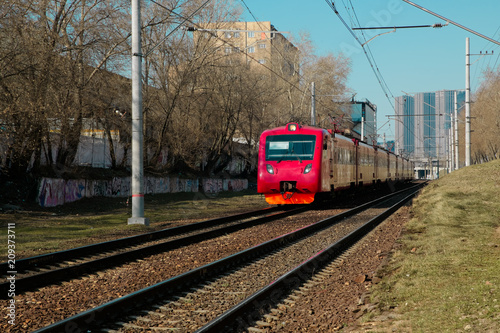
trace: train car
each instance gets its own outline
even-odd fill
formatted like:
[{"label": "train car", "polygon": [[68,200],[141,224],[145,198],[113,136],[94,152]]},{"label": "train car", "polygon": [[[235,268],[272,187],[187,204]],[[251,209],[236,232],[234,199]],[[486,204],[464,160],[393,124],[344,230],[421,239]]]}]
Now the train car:
[{"label": "train car", "polygon": [[368,145],[362,142],[353,142],[356,143],[355,148],[357,150],[356,154],[357,158],[357,163],[356,163],[358,171],[357,174],[357,185],[362,186],[366,186],[371,185],[375,183],[375,163],[376,151],[373,146]]},{"label": "train car", "polygon": [[258,192],[265,194],[266,201],[271,204],[305,204],[313,202],[316,193],[330,191],[330,184],[329,177],[330,163],[328,154],[329,142],[331,148],[331,136],[329,132],[322,129],[306,126],[301,126],[296,123],[290,123],[283,127],[267,130],[261,135],[259,147],[258,174]]},{"label": "train car", "polygon": [[355,142],[344,136],[336,134],[333,140],[333,158],[331,167],[334,171],[331,179],[332,185],[332,190],[343,190],[351,188],[356,184],[357,179]]},{"label": "train car", "polygon": [[389,178],[390,180],[390,167],[389,169],[390,164],[389,159],[390,159],[390,155],[389,151],[381,149],[378,149],[377,158],[377,163],[378,173],[377,182],[386,182]]},{"label": "train car", "polygon": [[347,137],[333,131],[309,126],[303,126],[296,123],[290,123],[285,126],[264,131],[261,136],[259,144],[257,189],[259,193],[264,194],[267,202],[271,204],[308,204],[314,201],[316,196],[320,193],[325,193],[394,180],[409,178],[407,169],[412,163],[404,163],[403,159],[387,151]]},{"label": "train car", "polygon": [[395,181],[397,176],[397,156],[393,154],[389,154],[389,178],[386,180],[391,181],[389,180]]}]

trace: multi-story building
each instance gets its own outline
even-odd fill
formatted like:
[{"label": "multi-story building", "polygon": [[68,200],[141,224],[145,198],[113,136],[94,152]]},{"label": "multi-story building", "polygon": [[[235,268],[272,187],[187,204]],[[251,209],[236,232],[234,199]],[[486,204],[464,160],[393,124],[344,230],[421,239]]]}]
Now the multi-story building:
[{"label": "multi-story building", "polygon": [[350,104],[350,109],[351,119],[354,126],[353,131],[360,135],[360,137],[362,140],[371,144],[373,142],[377,142],[377,138],[376,115],[377,107],[368,100],[362,101],[356,101],[352,100]]},{"label": "multi-story building", "polygon": [[244,62],[256,69],[263,68],[267,70],[267,73],[273,73],[276,75],[285,76],[289,81],[292,76],[298,81],[299,77],[298,73],[299,55],[298,49],[280,32],[268,21],[263,21],[259,22],[222,22],[206,24],[203,28],[196,28],[195,43],[202,37],[207,38],[211,38],[216,36],[215,47],[218,51],[223,53],[229,57],[224,59],[228,65],[235,61]]},{"label": "multi-story building", "polygon": [[[455,92],[457,96],[457,109],[460,109],[463,104],[465,99],[465,91],[443,90],[442,91],[432,92],[418,93],[412,96],[408,95],[400,96],[395,98],[396,123],[395,125],[396,131],[396,153],[407,156],[416,163],[417,170],[430,170],[435,166],[437,173],[439,168],[444,168],[448,159],[450,147],[450,135],[449,131],[452,126],[452,119],[455,108]],[[419,172],[425,175],[425,171]]]}]

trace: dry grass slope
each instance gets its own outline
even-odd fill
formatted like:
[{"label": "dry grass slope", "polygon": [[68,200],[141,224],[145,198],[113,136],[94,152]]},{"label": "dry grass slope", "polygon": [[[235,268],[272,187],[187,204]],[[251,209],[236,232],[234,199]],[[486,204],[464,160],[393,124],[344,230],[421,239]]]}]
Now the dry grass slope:
[{"label": "dry grass slope", "polygon": [[372,301],[378,304],[378,310],[363,317],[363,332],[500,332],[500,282],[498,278],[500,270],[500,178],[500,160],[491,162],[462,169],[445,176],[426,187],[413,204],[413,219],[408,223],[389,264],[385,269],[386,276],[372,291]]}]

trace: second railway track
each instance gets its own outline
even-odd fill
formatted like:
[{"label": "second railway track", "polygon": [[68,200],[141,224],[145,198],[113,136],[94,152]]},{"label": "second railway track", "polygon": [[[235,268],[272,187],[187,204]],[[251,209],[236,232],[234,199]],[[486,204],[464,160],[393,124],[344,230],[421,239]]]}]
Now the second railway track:
[{"label": "second railway track", "polygon": [[[21,293],[84,275],[89,274],[142,258],[146,256],[170,250],[224,234],[295,214],[304,211],[307,207],[282,211],[277,208],[271,208],[219,218],[204,221],[196,223],[153,232],[81,247],[19,260],[17,262],[16,292]],[[10,282],[0,283],[0,297],[7,297],[10,286]],[[7,263],[1,263],[0,268],[2,272],[7,271]]]}]

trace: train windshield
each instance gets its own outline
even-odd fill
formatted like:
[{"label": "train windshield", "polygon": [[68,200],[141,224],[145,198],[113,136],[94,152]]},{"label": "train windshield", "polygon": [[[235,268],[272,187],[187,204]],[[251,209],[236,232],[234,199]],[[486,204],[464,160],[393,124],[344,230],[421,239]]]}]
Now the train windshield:
[{"label": "train windshield", "polygon": [[316,136],[312,135],[299,135],[295,134],[293,135],[282,135],[268,136],[266,140],[266,161],[271,161],[296,160],[300,161],[305,160],[313,160]]}]

